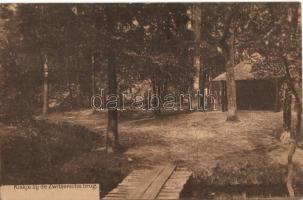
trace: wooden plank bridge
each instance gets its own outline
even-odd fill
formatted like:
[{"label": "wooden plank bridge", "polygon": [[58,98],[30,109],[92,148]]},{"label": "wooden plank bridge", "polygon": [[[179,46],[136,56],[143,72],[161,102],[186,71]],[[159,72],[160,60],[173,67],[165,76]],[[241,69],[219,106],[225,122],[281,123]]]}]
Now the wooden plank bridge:
[{"label": "wooden plank bridge", "polygon": [[176,167],[175,165],[168,165],[164,166],[157,166],[150,170],[145,169],[135,170],[128,175],[118,186],[107,194],[103,199],[106,200],[130,199],[136,200],[140,199],[145,200],[157,199],[158,200],[179,199],[184,186],[192,174],[187,168]]}]

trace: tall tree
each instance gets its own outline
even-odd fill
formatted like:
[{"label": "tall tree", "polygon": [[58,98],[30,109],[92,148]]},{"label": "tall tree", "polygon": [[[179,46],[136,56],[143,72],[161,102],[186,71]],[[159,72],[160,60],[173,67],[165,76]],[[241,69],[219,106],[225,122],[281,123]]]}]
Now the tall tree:
[{"label": "tall tree", "polygon": [[[119,149],[120,145],[119,141],[118,128],[118,110],[117,106],[118,104],[112,106],[112,109],[110,106],[108,109],[108,117],[107,138],[107,149],[109,148],[108,144],[109,142],[114,151],[115,150]],[[109,56],[108,69],[107,68],[108,74],[108,89],[109,95],[111,95],[117,97],[117,80],[116,75],[117,77],[116,70],[116,56],[114,47],[112,46],[108,56]]]},{"label": "tall tree", "polygon": [[236,88],[236,84],[234,71],[235,61],[235,54],[234,56],[235,51],[234,47],[235,43],[235,32],[236,28],[232,22],[232,20],[235,16],[235,13],[237,9],[236,5],[232,7],[230,7],[228,13],[225,17],[225,26],[224,30],[223,35],[220,42],[223,52],[223,55],[226,63],[225,68],[226,66],[226,75],[227,97],[228,106],[227,115],[227,121],[236,121],[238,117],[237,116],[237,109]]},{"label": "tall tree", "polygon": [[[235,52],[234,43],[235,45],[235,32],[238,28],[237,17],[239,14],[239,10],[238,4],[230,4],[222,6],[215,4],[210,4],[209,6],[205,6],[204,9],[202,18],[203,22],[203,39],[212,45],[216,45],[223,56],[225,61],[226,76],[227,96],[228,107],[227,116],[227,121],[235,121],[238,119],[237,114],[236,91],[236,85],[234,72],[235,58],[234,54]],[[221,13],[225,13],[221,18]]]},{"label": "tall tree", "polygon": [[[200,79],[201,63],[201,44],[202,46],[201,37],[201,16],[202,12],[201,14],[202,9],[200,4],[194,4],[192,7],[192,19],[193,29],[195,40],[195,45],[194,62],[196,73],[194,85],[194,89],[199,90],[200,88],[200,83],[199,85]],[[204,91],[203,89],[205,88],[202,88],[203,92]]]},{"label": "tall tree", "polygon": [[[267,56],[256,65],[256,69],[262,72],[262,76],[267,76],[268,75],[272,76],[277,74],[283,77],[285,85],[284,98],[283,121],[285,130],[281,136],[281,140],[289,142],[289,151],[287,159],[288,174],[286,180],[286,185],[290,196],[294,198],[295,194],[293,187],[293,179],[295,175],[293,160],[294,155],[299,141],[302,140],[301,126],[302,104],[302,59],[301,55],[302,51],[301,42],[301,22],[299,18],[301,10],[299,3],[289,3],[285,4],[266,4],[266,11],[263,17],[269,22],[267,30],[260,39],[255,42],[252,46],[255,49],[259,49],[259,52],[263,55]],[[294,130],[291,126],[291,102],[292,94],[295,98],[296,106],[296,124]],[[262,48],[256,47],[262,43]],[[263,26],[266,31],[265,26]]]},{"label": "tall tree", "polygon": [[45,55],[44,68],[44,75],[43,92],[43,112],[42,110],[43,115],[47,114],[49,105],[48,106],[49,102],[49,91],[48,76],[49,70],[47,60],[47,55]]}]

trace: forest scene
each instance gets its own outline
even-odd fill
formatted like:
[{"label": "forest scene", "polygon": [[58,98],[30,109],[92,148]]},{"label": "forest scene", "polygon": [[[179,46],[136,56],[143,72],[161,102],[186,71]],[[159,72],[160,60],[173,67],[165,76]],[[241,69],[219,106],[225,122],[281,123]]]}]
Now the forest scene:
[{"label": "forest scene", "polygon": [[152,168],[159,165],[174,165],[172,171],[185,168],[191,174],[178,193],[180,199],[230,199],[303,197],[303,150],[302,117],[302,35],[301,4],[294,2],[251,3],[122,3],[0,4],[0,179],[1,185],[32,184],[98,183],[100,187],[100,198],[105,197],[119,185],[132,171]]}]

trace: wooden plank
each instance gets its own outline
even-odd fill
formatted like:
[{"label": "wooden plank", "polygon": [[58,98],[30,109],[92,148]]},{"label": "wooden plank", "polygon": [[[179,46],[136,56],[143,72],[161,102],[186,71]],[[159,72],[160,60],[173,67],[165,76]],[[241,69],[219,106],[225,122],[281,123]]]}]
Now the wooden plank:
[{"label": "wooden plank", "polygon": [[164,167],[156,167],[155,169],[150,171],[144,179],[144,182],[140,183],[137,188],[127,196],[127,199],[141,199],[141,197],[147,189],[152,183],[159,175],[164,169]]},{"label": "wooden plank", "polygon": [[[192,172],[187,171],[187,173],[185,173],[185,170],[179,171],[178,168],[177,168],[170,177],[167,181],[162,188],[160,192],[156,198],[157,200],[164,199],[178,199],[180,198],[180,194],[184,187],[184,186],[191,176],[192,174]],[[182,176],[180,178],[180,174],[181,172]]]},{"label": "wooden plank", "polygon": [[167,193],[169,194],[162,195],[157,197],[157,199],[179,199],[179,194],[175,193],[170,193],[172,194]]},{"label": "wooden plank", "polygon": [[186,170],[186,168],[178,168],[174,165],[170,165],[168,166],[158,166],[151,170],[149,169],[141,170],[135,170],[128,175],[117,187],[107,194],[104,198],[108,200],[119,199],[178,199],[182,190],[184,185],[192,174],[192,173]]},{"label": "wooden plank", "polygon": [[161,189],[165,183],[171,175],[176,167],[175,165],[171,165],[166,167],[165,167],[163,171],[160,174],[152,183],[150,186],[142,196],[140,199],[152,199],[156,198],[156,197],[159,193]]}]

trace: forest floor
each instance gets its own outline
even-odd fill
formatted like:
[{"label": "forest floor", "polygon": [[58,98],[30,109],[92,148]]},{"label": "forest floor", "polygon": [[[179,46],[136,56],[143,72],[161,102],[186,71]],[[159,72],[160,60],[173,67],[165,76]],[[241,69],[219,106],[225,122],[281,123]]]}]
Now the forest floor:
[{"label": "forest floor", "polygon": [[[141,116],[136,113],[131,113],[121,114],[119,121],[119,134],[122,145],[129,148],[123,153],[131,157],[138,158],[138,161],[146,161],[138,164],[152,163],[151,164],[167,162],[186,162],[190,167],[205,168],[213,166],[216,162],[216,158],[226,156],[235,153],[241,153],[243,150],[246,155],[250,151],[264,151],[263,156],[268,156],[274,160],[282,164],[286,162],[287,149],[287,145],[283,145],[279,140],[279,135],[282,130],[282,113],[259,111],[238,111],[240,121],[236,122],[225,122],[226,117],[224,113],[215,111],[213,112],[200,112],[173,114],[164,114],[156,117],[146,114]],[[105,132],[107,121],[106,113],[97,113],[90,110],[83,110],[60,113],[54,113],[42,118],[46,119],[50,122],[55,121],[68,122],[72,124],[82,125],[95,132],[102,134]],[[299,149],[295,158],[296,161],[303,166],[303,158],[302,160],[303,151]]]},{"label": "forest floor", "polygon": [[[286,169],[288,146],[279,142],[279,135],[282,130],[282,113],[259,111],[239,111],[239,122],[226,122],[226,113],[218,112],[199,112],[172,114],[173,113],[154,116],[149,113],[124,112],[119,115],[119,131],[121,144],[124,148],[123,152],[107,156],[103,151],[107,120],[106,112],[94,112],[90,110],[80,110],[67,112],[55,112],[43,117],[37,117],[49,123],[54,124],[63,122],[75,126],[85,127],[90,131],[98,134],[99,138],[92,150],[83,149],[86,141],[81,137],[69,140],[69,137],[59,139],[62,132],[57,134],[57,140],[50,136],[50,143],[56,141],[61,144],[48,145],[57,151],[59,146],[63,146],[69,149],[70,154],[66,155],[65,161],[57,165],[50,178],[56,177],[55,173],[59,173],[53,182],[99,182],[105,179],[113,182],[108,185],[102,183],[107,192],[133,169],[149,167],[160,164],[171,162],[186,166],[193,171],[194,177],[200,184],[221,186],[232,185],[261,185],[284,184]],[[297,173],[296,181],[303,181],[303,150],[298,147],[294,159]],[[9,184],[17,181],[7,178]],[[16,151],[15,145],[11,147],[10,151]],[[49,132],[55,132],[51,128],[47,128]],[[62,156],[63,147],[61,152],[55,152]],[[118,177],[110,176],[118,173]],[[48,181],[42,173],[44,180]],[[8,159],[15,156],[11,155]]]},{"label": "forest floor", "polygon": [[[225,113],[214,111],[216,112],[199,112],[175,114],[170,114],[154,117],[147,114],[144,116],[137,113],[129,113],[121,114],[119,126],[120,138],[122,144],[126,149],[123,154],[134,161],[136,167],[146,167],[161,163],[173,162],[185,165],[194,171],[195,176],[208,176],[212,174],[214,170],[224,166],[224,168],[233,168],[236,172],[235,162],[242,166],[250,167],[248,174],[243,173],[240,179],[244,179],[246,175],[254,172],[250,170],[258,170],[254,165],[262,163],[273,170],[272,166],[286,165],[287,161],[288,146],[283,144],[279,140],[279,135],[282,130],[282,113],[259,111],[242,111],[238,112],[240,121],[235,123],[225,122],[226,117]],[[106,112],[100,113],[96,113],[90,110],[79,111],[60,113],[54,113],[47,116],[47,120],[65,121],[75,124],[82,125],[96,132],[104,134],[107,121]],[[297,165],[303,170],[303,150],[298,148],[294,158]],[[246,182],[257,183],[256,176]],[[232,180],[236,183],[240,180]],[[249,179],[248,175],[245,179]]]}]

